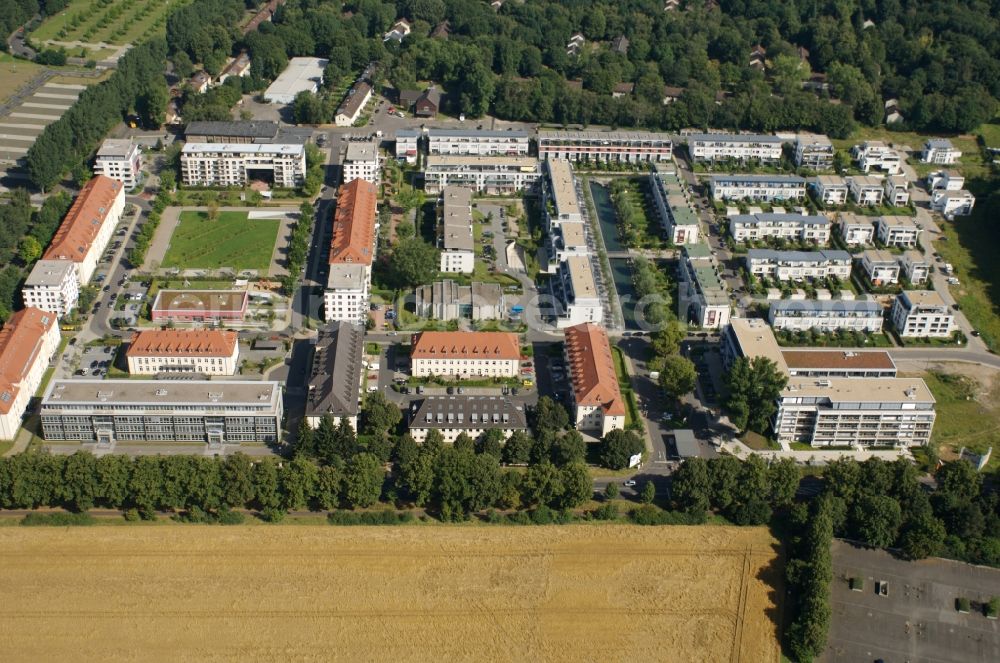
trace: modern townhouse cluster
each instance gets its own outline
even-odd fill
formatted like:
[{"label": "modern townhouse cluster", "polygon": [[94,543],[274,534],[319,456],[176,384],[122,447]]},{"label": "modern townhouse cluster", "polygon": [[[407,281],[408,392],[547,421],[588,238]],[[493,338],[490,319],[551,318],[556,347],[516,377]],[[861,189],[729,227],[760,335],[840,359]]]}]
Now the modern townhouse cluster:
[{"label": "modern townhouse cluster", "polygon": [[850,253],[840,250],[786,251],[767,249],[749,249],[745,258],[745,265],[748,273],[758,277],[764,276],[782,281],[810,279],[819,279],[833,277],[844,280],[850,277],[852,258]]},{"label": "modern townhouse cluster", "polygon": [[746,174],[712,175],[709,180],[709,190],[713,201],[742,200],[764,202],[795,201],[803,199],[806,194],[806,179],[796,175]]},{"label": "modern townhouse cluster", "polygon": [[265,178],[276,186],[289,188],[301,185],[305,178],[306,168],[305,150],[303,144],[277,143],[205,143],[188,142],[181,148],[180,161],[183,184],[197,186],[244,186],[254,179]]},{"label": "modern townhouse cluster", "polygon": [[818,215],[776,213],[762,213],[758,214],[735,215],[728,217],[730,233],[734,240],[741,242],[754,241],[771,238],[826,244],[830,238],[832,224],[826,216]]},{"label": "modern townhouse cluster", "polygon": [[654,163],[649,174],[650,187],[661,224],[673,244],[678,245],[698,243],[701,235],[699,220],[688,189],[682,181],[675,168],[670,165]]},{"label": "modern townhouse cluster", "polygon": [[448,185],[468,187],[476,192],[491,195],[506,195],[532,188],[541,176],[540,162],[535,158],[523,156],[432,156],[426,156],[426,165],[424,171],[424,188],[429,193],[438,194]]},{"label": "modern townhouse cluster", "polygon": [[728,323],[731,313],[730,300],[719,274],[719,266],[707,242],[703,239],[699,243],[682,246],[678,270],[678,316],[681,320],[703,328],[716,329],[724,327]]},{"label": "modern townhouse cluster", "polygon": [[[527,156],[529,152],[529,135],[527,131],[513,129],[504,131],[493,130],[442,129],[433,128],[426,130],[427,142],[427,154],[434,156]],[[397,131],[397,141],[400,136]]]},{"label": "modern townhouse cluster", "polygon": [[369,306],[372,264],[375,256],[378,230],[377,215],[377,187],[372,183],[359,178],[342,186],[339,192],[337,206],[332,219],[332,233],[330,245],[328,282],[324,294],[325,317],[327,321],[365,322]]},{"label": "modern townhouse cluster", "polygon": [[537,135],[539,160],[563,159],[578,162],[619,162],[634,163],[670,161],[674,150],[672,140],[668,134],[636,131],[568,131],[540,130]]},{"label": "modern townhouse cluster", "polygon": [[712,163],[722,161],[777,163],[782,159],[782,139],[778,136],[746,134],[696,134],[688,134],[686,139],[689,155],[693,161]]},{"label": "modern townhouse cluster", "polygon": [[438,246],[440,250],[440,262],[439,271],[447,273],[473,273],[475,265],[475,253],[472,211],[472,190],[466,187],[454,186],[447,186],[443,189],[439,203]]}]

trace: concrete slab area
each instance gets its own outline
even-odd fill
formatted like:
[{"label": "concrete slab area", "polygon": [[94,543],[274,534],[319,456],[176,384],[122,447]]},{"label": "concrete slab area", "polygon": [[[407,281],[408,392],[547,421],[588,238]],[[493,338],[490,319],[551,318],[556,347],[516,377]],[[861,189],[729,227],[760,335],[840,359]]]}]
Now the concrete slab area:
[{"label": "concrete slab area", "polygon": [[59,111],[63,111],[72,105],[73,101],[67,101],[63,103],[52,103],[50,99],[50,103],[44,103],[31,101],[27,101],[21,104],[22,107],[44,109],[49,109]]},{"label": "concrete slab area", "polygon": [[4,131],[16,129],[24,129],[28,133],[33,131],[40,133],[46,125],[44,124],[11,123],[5,122],[0,122],[0,131]]},{"label": "concrete slab area", "polygon": [[[885,551],[857,548],[846,542],[835,540],[832,545],[834,578],[832,590],[832,620],[827,649],[821,660],[827,663],[883,660],[916,663],[939,663],[1000,660],[1000,622],[985,617],[982,612],[958,613],[955,600],[962,597],[979,602],[1000,595],[1000,570],[941,559],[907,562],[895,558]],[[864,579],[862,591],[853,591],[848,582],[851,577]],[[876,582],[888,582],[887,595],[876,594]]]},{"label": "concrete slab area", "polygon": [[48,82],[41,88],[44,89],[49,88],[65,90],[72,90],[81,91],[87,88],[87,86],[76,84],[57,83],[53,82]]},{"label": "concrete slab area", "polygon": [[10,117],[44,120],[50,123],[55,121],[61,113],[53,115],[37,113],[15,112],[10,113]]}]

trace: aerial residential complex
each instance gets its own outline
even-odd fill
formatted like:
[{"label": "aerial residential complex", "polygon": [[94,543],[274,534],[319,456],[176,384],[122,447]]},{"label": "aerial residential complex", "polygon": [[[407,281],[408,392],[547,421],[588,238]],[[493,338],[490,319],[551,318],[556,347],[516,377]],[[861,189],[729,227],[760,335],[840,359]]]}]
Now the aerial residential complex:
[{"label": "aerial residential complex", "polygon": [[180,330],[168,329],[141,330],[133,335],[126,352],[129,373],[136,375],[152,375],[164,373],[194,373],[230,376],[237,372],[239,351],[238,334],[234,331],[203,329]]},{"label": "aerial residential complex", "polygon": [[864,216],[852,213],[839,213],[837,219],[839,235],[846,245],[851,246],[863,246],[873,244],[875,229],[871,217]]},{"label": "aerial residential complex", "polygon": [[690,157],[697,162],[708,162],[732,160],[739,161],[758,161],[767,163],[780,161],[782,154],[782,141],[779,137],[767,135],[737,134],[691,134],[686,137]]},{"label": "aerial residential complex", "polygon": [[846,251],[836,250],[796,251],[783,251],[767,249],[749,249],[745,258],[747,271],[756,276],[772,277],[782,281],[809,278],[826,278],[832,276],[842,279],[850,278],[852,255]]},{"label": "aerial residential complex", "polygon": [[495,131],[489,130],[442,129],[431,128],[427,130],[428,155],[469,156],[527,156],[529,149],[529,136],[526,131],[520,130]]},{"label": "aerial residential complex", "polygon": [[799,167],[808,168],[817,171],[832,169],[835,150],[833,144],[826,136],[811,134],[799,134],[795,142],[795,164]]},{"label": "aerial residential complex", "polygon": [[607,333],[602,327],[590,323],[570,327],[565,330],[564,356],[570,374],[572,403],[570,409],[574,426],[582,431],[593,431],[595,435],[602,436],[615,429],[624,429],[626,409],[619,385]]},{"label": "aerial residential complex", "polygon": [[439,194],[445,186],[454,185],[468,187],[479,193],[485,193],[491,195],[510,194],[529,189],[540,179],[541,172],[538,160],[532,157],[438,156],[427,156],[424,174],[424,188],[429,193]]},{"label": "aerial residential complex", "polygon": [[731,310],[730,301],[719,276],[719,268],[715,258],[712,254],[706,240],[697,243],[683,246],[679,263],[678,296],[678,316],[682,322],[688,322],[700,327],[714,329],[721,328],[728,324]]},{"label": "aerial residential complex", "polygon": [[446,186],[443,191],[439,205],[440,213],[439,233],[440,263],[440,271],[448,273],[473,273],[475,266],[475,250],[473,233],[472,202],[472,191],[468,188],[456,186]]},{"label": "aerial residential complex", "polygon": [[653,164],[649,177],[650,186],[661,224],[671,241],[676,245],[698,243],[701,234],[699,222],[687,188],[672,167],[658,164]]},{"label": "aerial residential complex", "polygon": [[326,321],[364,322],[369,306],[372,264],[375,256],[378,229],[377,218],[377,188],[375,184],[361,179],[356,179],[342,186],[339,192],[336,209],[332,221],[332,233],[330,245],[328,282],[324,295],[324,310]]},{"label": "aerial residential complex", "polygon": [[975,203],[975,197],[968,191],[963,189],[961,190],[936,190],[932,191],[931,209],[941,214],[947,218],[952,219],[956,216],[965,216],[971,214]]},{"label": "aerial residential complex", "polygon": [[562,328],[586,322],[601,323],[604,319],[604,304],[598,292],[594,274],[595,262],[590,255],[572,255],[561,261],[556,269],[556,277],[550,281],[556,308],[556,326]]},{"label": "aerial residential complex", "polygon": [[725,200],[745,200],[766,202],[796,200],[806,197],[806,179],[795,175],[768,175],[734,174],[731,175],[713,175],[709,181],[711,198],[716,201]]},{"label": "aerial residential complex", "polygon": [[883,171],[888,175],[895,175],[899,173],[904,159],[899,152],[888,147],[882,141],[868,141],[852,147],[851,154],[852,158],[857,162],[859,168],[867,174],[873,168]]},{"label": "aerial residential complex", "polygon": [[762,213],[758,214],[738,215],[729,217],[730,231],[734,241],[751,241],[767,238],[781,238],[825,244],[830,238],[831,222],[824,216],[815,215]]},{"label": "aerial residential complex", "polygon": [[493,378],[512,378],[517,376],[520,359],[520,347],[517,334],[501,332],[445,332],[425,331],[413,335],[411,353],[411,372],[414,377],[449,376],[460,378],[486,377]]},{"label": "aerial residential complex", "polygon": [[572,167],[569,161],[562,159],[549,159],[544,162],[545,176],[542,180],[542,200],[545,216],[547,230],[551,231],[554,227],[566,222],[581,222],[583,218],[581,204],[576,189],[576,185]]},{"label": "aerial residential complex", "polygon": [[130,139],[106,139],[98,149],[95,157],[94,172],[122,182],[127,190],[135,188],[139,181],[142,167],[142,154],[138,144]]},{"label": "aerial residential complex", "polygon": [[60,343],[59,329],[55,314],[31,307],[15,312],[0,330],[0,440],[13,440],[17,435],[23,417],[31,400],[41,384],[44,374]]},{"label": "aerial residential complex", "polygon": [[279,382],[241,381],[133,380],[121,379],[107,380],[76,379],[52,381],[44,394],[40,408],[43,436],[48,441],[77,441],[105,446],[120,442],[205,442],[212,448],[248,442],[276,443],[280,438],[282,415],[282,390]]},{"label": "aerial residential complex", "polygon": [[885,195],[885,191],[883,180],[879,178],[870,176],[853,176],[847,178],[847,182],[851,197],[859,206],[877,206],[882,205]]},{"label": "aerial residential complex", "polygon": [[842,177],[834,175],[820,175],[812,180],[810,184],[819,202],[826,206],[839,206],[844,205],[848,202],[849,188],[847,181]]},{"label": "aerial residential complex", "polygon": [[523,405],[503,396],[460,395],[456,396],[432,396],[411,402],[407,420],[409,433],[417,443],[422,443],[432,429],[442,434],[445,444],[452,444],[463,433],[475,441],[491,430],[500,430],[505,440],[517,431],[527,432],[527,421]]},{"label": "aerial residential complex", "polygon": [[313,429],[318,428],[323,417],[330,416],[337,425],[345,419],[354,430],[358,431],[357,420],[360,409],[362,382],[364,378],[363,358],[364,346],[364,329],[360,324],[340,321],[331,323],[320,330],[313,346],[304,419]]},{"label": "aerial residential complex", "polygon": [[860,261],[861,270],[867,278],[868,282],[877,287],[894,284],[898,282],[900,271],[900,266],[894,254],[886,250],[871,249],[865,251],[861,254]]},{"label": "aerial residential complex", "polygon": [[395,150],[394,152],[396,159],[411,164],[415,164],[417,160],[421,131],[418,129],[398,129],[395,133]]},{"label": "aerial residential complex", "polygon": [[875,227],[878,239],[883,245],[894,247],[912,248],[918,246],[918,239],[921,231],[912,217],[904,216],[881,216],[876,219]]},{"label": "aerial residential complex", "polygon": [[619,161],[632,163],[666,161],[671,159],[673,147],[669,134],[635,131],[550,131],[542,130],[537,133],[539,159],[566,159],[574,161]]},{"label": "aerial residential complex", "polygon": [[893,303],[890,316],[896,331],[903,337],[915,337],[948,338],[957,328],[953,313],[944,301],[940,294],[932,290],[911,290],[901,292]]},{"label": "aerial residential complex", "polygon": [[837,331],[842,329],[866,332],[879,332],[882,328],[884,316],[884,308],[876,302],[868,299],[856,300],[788,300],[772,301],[769,308],[768,321],[774,329],[803,331],[814,329],[824,332]]},{"label": "aerial residential complex", "polygon": [[182,182],[187,185],[216,186],[243,186],[253,180],[261,178],[272,181],[274,186],[290,188],[300,185],[304,180],[306,169],[305,150],[303,144],[251,143],[189,143],[183,146],[180,157]]}]

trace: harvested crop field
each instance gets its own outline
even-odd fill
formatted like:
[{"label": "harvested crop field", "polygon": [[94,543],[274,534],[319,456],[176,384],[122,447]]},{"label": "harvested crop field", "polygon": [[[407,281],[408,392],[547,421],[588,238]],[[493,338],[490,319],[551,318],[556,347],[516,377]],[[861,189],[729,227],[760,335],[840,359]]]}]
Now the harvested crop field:
[{"label": "harvested crop field", "polygon": [[263,661],[286,660],[335,661],[595,661],[630,660],[778,662],[778,544],[763,528],[572,525],[521,528],[422,526],[372,528],[305,526],[147,526],[75,528],[0,528],[0,582],[5,600],[0,608],[0,654],[4,661],[78,660]]}]

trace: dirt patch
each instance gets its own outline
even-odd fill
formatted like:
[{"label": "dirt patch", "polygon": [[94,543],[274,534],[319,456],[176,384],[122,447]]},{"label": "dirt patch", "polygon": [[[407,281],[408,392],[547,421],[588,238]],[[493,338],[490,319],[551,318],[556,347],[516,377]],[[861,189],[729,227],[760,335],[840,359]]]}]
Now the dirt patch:
[{"label": "dirt patch", "polygon": [[78,529],[0,528],[0,584],[4,590],[0,636],[7,661],[138,660],[507,661],[660,660],[693,661],[779,661],[777,597],[782,594],[776,542],[764,528],[581,526],[508,528],[431,526],[394,528],[149,526]]}]

